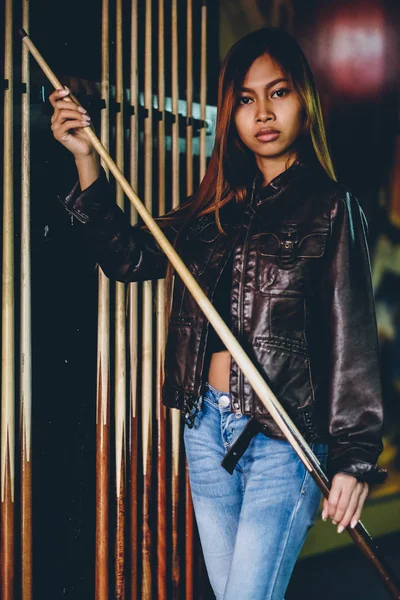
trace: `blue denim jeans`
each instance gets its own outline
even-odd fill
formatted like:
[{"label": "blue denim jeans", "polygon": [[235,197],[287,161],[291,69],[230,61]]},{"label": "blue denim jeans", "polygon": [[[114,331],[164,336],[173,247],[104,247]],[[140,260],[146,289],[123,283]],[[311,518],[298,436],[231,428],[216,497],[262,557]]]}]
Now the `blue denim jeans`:
[{"label": "blue denim jeans", "polygon": [[[199,399],[200,412],[195,419],[193,428],[184,427],[184,438],[194,510],[209,579],[217,600],[282,600],[297,558],[320,504],[321,492],[288,442],[270,438],[261,433],[256,435],[230,475],[220,464],[226,452],[242,431],[250,417],[231,411],[229,393],[218,390],[206,383],[204,394]],[[327,444],[314,443],[310,446],[324,467],[327,459]]]}]

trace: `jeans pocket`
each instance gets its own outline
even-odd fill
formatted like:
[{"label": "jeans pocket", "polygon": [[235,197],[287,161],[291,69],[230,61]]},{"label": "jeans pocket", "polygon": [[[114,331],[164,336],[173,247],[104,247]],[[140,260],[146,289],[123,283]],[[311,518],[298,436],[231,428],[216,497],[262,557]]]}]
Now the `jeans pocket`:
[{"label": "jeans pocket", "polygon": [[197,415],[198,415],[202,408],[203,402],[203,397],[204,396],[200,395],[193,404],[190,408],[188,408],[184,414],[184,421],[190,430],[194,427],[195,423],[195,419]]}]

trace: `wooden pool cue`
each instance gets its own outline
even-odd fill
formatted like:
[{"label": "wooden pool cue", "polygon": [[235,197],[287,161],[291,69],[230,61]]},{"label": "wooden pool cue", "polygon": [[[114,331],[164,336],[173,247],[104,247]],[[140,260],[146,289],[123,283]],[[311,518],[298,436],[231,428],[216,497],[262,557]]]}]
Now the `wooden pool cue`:
[{"label": "wooden pool cue", "polygon": [[[109,494],[110,480],[110,393],[111,389],[110,376],[110,282],[99,266],[98,273],[98,308],[97,341],[96,434],[96,532],[95,555],[95,600],[109,600]],[[105,102],[101,111],[100,132],[100,138],[104,148],[109,149],[109,104],[110,96],[109,89],[110,85],[109,78],[109,0],[102,0],[101,61],[101,99]],[[108,174],[107,165],[103,162],[103,166]]]},{"label": "wooden pool cue", "polygon": [[[139,454],[138,435],[139,431],[138,424],[138,368],[139,362],[138,353],[139,349],[138,344],[138,311],[139,307],[138,302],[139,283],[131,282],[128,287],[129,293],[128,319],[129,347],[129,467],[130,479],[129,483],[130,513],[129,530],[130,552],[130,600],[137,600],[139,584],[138,577],[138,560],[139,556],[138,547],[138,468]],[[138,0],[131,0],[131,28],[130,51],[130,100],[131,112],[129,121],[130,125],[129,150],[129,173],[131,186],[138,190],[139,178],[138,168],[139,156],[139,94],[138,71]],[[130,218],[131,225],[135,225],[138,220],[137,210],[131,203]]]},{"label": "wooden pool cue", "polygon": [[14,226],[13,210],[14,198],[13,169],[13,43],[12,39],[13,25],[13,17],[12,0],[5,0],[5,15],[4,78],[7,82],[4,92],[3,198],[2,283],[2,373],[1,396],[1,491],[0,560],[0,594],[3,600],[12,600],[14,591],[14,550],[15,474],[15,347],[14,336],[15,332]]},{"label": "wooden pool cue", "polygon": [[[157,437],[157,586],[157,600],[167,600],[167,458],[166,434],[167,430],[167,409],[162,403],[162,389],[164,381],[164,358],[166,325],[165,320],[165,279],[157,279],[156,284],[156,403],[155,409],[157,429],[156,433]],[[158,71],[157,84],[158,94],[157,98],[159,115],[158,126],[158,184],[157,188],[158,216],[165,214],[166,210],[165,202],[166,198],[165,187],[166,183],[165,126],[165,23],[164,0],[158,0]]]},{"label": "wooden pool cue", "polygon": [[[20,444],[21,479],[21,596],[22,600],[31,600],[32,596],[32,417],[32,335],[31,312],[31,238],[30,225],[31,221],[30,198],[30,87],[29,52],[27,48],[22,47],[22,66],[21,79],[24,87],[21,96],[21,266],[20,289],[21,296],[20,307]],[[23,0],[22,7],[22,19],[24,28],[29,28],[29,0]]]}]

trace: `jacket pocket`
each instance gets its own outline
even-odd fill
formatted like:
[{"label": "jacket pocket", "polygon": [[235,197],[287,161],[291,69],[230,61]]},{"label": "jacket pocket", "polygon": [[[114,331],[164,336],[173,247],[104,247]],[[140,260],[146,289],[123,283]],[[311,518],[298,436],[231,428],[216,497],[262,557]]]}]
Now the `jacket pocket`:
[{"label": "jacket pocket", "polygon": [[309,359],[305,344],[289,340],[283,340],[272,337],[255,337],[253,345],[253,350],[258,365],[275,395],[295,421],[298,417],[298,409],[312,405],[314,401],[314,395],[311,377]]},{"label": "jacket pocket", "polygon": [[325,251],[327,238],[327,234],[323,233],[311,233],[304,236],[301,240],[299,244],[297,257],[303,259],[312,258],[320,258],[324,255]]},{"label": "jacket pocket", "polygon": [[292,269],[300,260],[320,258],[324,255],[328,233],[320,232],[301,233],[297,225],[287,225],[282,227],[275,232],[264,232],[255,234],[252,239],[256,241],[257,254],[261,257],[270,257],[275,259],[273,262],[281,269]]},{"label": "jacket pocket", "polygon": [[289,293],[282,290],[275,294],[271,293],[268,300],[269,304],[269,331],[272,338],[278,338],[294,340],[303,342],[305,329],[305,300],[303,294]]},{"label": "jacket pocket", "polygon": [[283,339],[300,340],[305,343],[306,319],[306,297],[302,292],[290,289],[280,289],[262,280],[257,282],[262,295],[255,299],[255,309],[258,316],[254,333]]},{"label": "jacket pocket", "polygon": [[270,295],[272,290],[284,290],[291,293],[308,293],[311,282],[318,278],[323,265],[322,258],[325,253],[327,236],[325,233],[313,232],[299,238],[295,237],[291,240],[282,238],[276,233],[264,233],[253,236],[255,254],[255,273],[256,287],[261,294]]}]

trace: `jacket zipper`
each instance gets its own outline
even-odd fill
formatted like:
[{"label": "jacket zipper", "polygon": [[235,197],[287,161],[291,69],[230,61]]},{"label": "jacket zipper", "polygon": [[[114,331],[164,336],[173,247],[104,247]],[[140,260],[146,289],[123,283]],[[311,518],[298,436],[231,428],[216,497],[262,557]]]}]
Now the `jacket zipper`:
[{"label": "jacket zipper", "polygon": [[[243,260],[239,288],[239,325],[238,329],[239,333],[239,343],[242,343],[243,327],[244,317],[243,313],[244,301],[243,295],[245,266],[247,262],[247,258],[248,238],[250,230],[250,226],[255,213],[253,206],[254,197],[256,181],[255,177],[253,184],[249,207],[252,213],[249,218],[248,227],[244,243],[243,254]],[[238,390],[238,394],[239,406],[234,408],[240,409],[242,413],[244,410],[244,399],[243,395],[244,383],[244,377],[243,372],[239,369]]]}]

